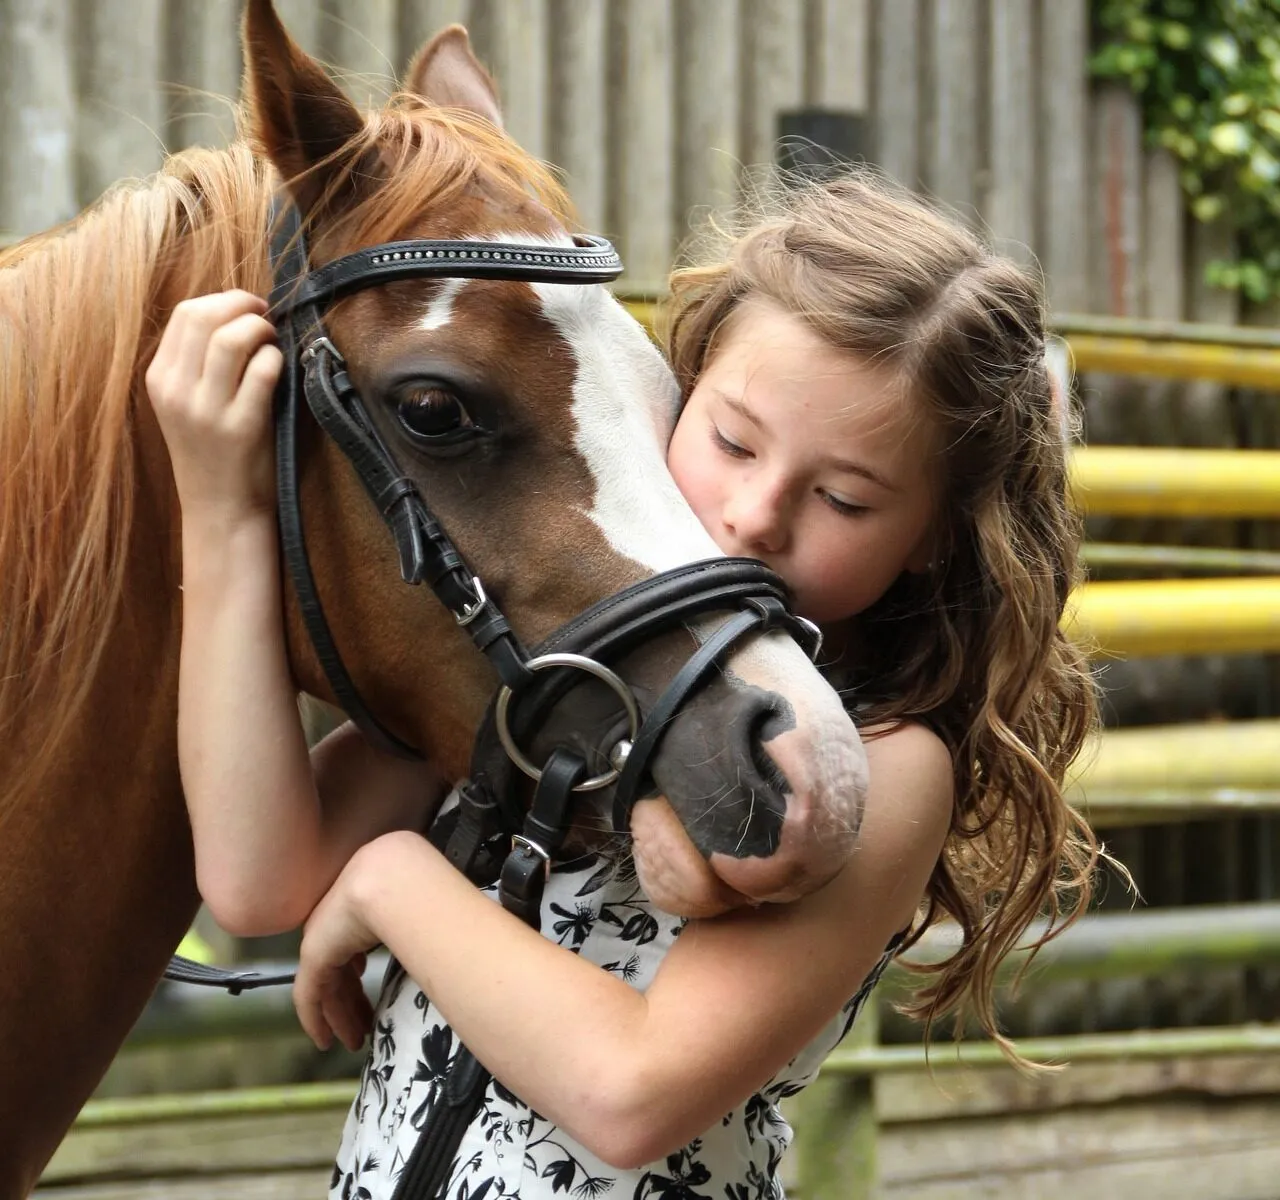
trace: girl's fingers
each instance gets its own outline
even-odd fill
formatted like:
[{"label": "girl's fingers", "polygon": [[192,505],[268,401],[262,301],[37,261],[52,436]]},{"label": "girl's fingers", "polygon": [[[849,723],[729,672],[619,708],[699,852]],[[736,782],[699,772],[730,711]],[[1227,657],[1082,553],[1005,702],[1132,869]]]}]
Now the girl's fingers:
[{"label": "girl's fingers", "polygon": [[266,304],[258,297],[244,291],[229,291],[185,300],[176,307],[161,343],[173,336],[170,351],[164,362],[168,377],[177,388],[193,388],[203,373],[210,342],[218,329],[244,314],[263,314]]},{"label": "girl's fingers", "polygon": [[269,347],[274,351],[275,329],[265,318],[254,312],[245,312],[218,326],[209,338],[200,379],[201,398],[220,412],[242,397],[250,407],[260,408],[264,393],[269,399],[270,389],[262,386],[270,356],[260,363],[254,374],[245,378],[250,362],[264,349]]}]

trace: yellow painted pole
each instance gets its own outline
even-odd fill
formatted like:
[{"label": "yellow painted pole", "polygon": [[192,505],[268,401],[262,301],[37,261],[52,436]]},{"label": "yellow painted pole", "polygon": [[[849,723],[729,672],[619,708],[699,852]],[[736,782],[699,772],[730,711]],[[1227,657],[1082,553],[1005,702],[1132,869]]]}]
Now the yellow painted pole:
[{"label": "yellow painted pole", "polygon": [[1280,451],[1262,450],[1193,449],[1105,446],[1084,446],[1073,452],[1071,483],[1075,499],[1088,512],[1118,516],[1205,517],[1280,517]]},{"label": "yellow painted pole", "polygon": [[1067,632],[1093,654],[1110,657],[1139,657],[1172,654],[1216,654],[1280,652],[1280,577],[1091,582],[1077,591],[1069,604],[1064,623]]},{"label": "yellow painted pole", "polygon": [[1082,754],[1072,773],[1073,784],[1085,790],[1136,791],[1149,787],[1166,789],[1223,786],[1257,789],[1280,786],[1280,718],[1209,722],[1113,729],[1100,734]]},{"label": "yellow painted pole", "polygon": [[1209,380],[1262,389],[1280,390],[1280,350],[1260,347],[1232,346],[1079,333],[1066,333],[1076,372],[1093,372],[1190,380]]}]

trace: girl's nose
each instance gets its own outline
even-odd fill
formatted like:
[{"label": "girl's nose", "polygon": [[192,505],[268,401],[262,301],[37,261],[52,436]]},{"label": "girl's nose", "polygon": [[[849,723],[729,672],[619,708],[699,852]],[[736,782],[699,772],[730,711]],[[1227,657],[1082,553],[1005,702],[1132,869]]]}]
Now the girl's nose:
[{"label": "girl's nose", "polygon": [[729,498],[725,506],[724,523],[731,533],[745,549],[774,554],[781,552],[786,546],[789,522],[785,498],[780,489],[756,477],[742,482]]}]

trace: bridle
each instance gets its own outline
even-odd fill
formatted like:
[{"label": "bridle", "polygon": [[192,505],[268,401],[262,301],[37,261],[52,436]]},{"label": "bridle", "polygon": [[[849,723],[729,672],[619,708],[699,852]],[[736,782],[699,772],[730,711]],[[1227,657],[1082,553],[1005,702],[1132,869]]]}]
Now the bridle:
[{"label": "bridle", "polygon": [[[501,903],[537,929],[542,888],[550,862],[564,841],[574,794],[614,785],[613,826],[624,834],[663,734],[687,698],[741,639],[755,632],[785,630],[814,658],[822,641],[816,626],[792,612],[784,580],[755,559],[719,558],[697,561],[650,577],[591,606],[558,629],[530,654],[381,437],[324,326],[324,315],[332,301],[368,288],[409,279],[483,279],[580,285],[610,283],[623,271],[619,256],[604,238],[579,235],[568,245],[422,239],[376,245],[311,269],[300,217],[291,203],[276,203],[272,213],[270,314],[276,325],[285,362],[275,401],[278,506],[282,554],[308,635],[336,701],[375,748],[415,759],[420,753],[386,728],[365,703],[344,664],[323,610],[306,549],[298,486],[297,438],[300,401],[346,457],[393,537],[405,583],[426,583],[493,666],[500,683],[477,735],[470,778],[459,785],[456,817],[442,825],[441,847],[455,865],[480,882],[491,882],[499,862]],[[610,768],[590,778],[582,755],[560,744],[540,767],[520,747],[584,672],[615,692],[627,717],[626,734],[609,755]],[[430,1196],[487,1083],[487,1075],[464,1049],[397,1188],[396,1196]],[[645,715],[629,687],[606,663],[657,635],[714,613],[732,613],[691,655]],[[174,962],[166,976],[241,990],[292,978],[206,968]],[[536,781],[532,803],[524,811],[518,802],[514,767]]]},{"label": "bridle", "polygon": [[[377,285],[409,279],[487,279],[581,285],[610,282],[623,268],[614,248],[602,238],[579,235],[572,246],[424,239],[382,244],[311,269],[297,211],[291,204],[278,209],[274,223],[272,311],[286,362],[276,399],[276,451],[282,554],[314,649],[337,702],[375,747],[403,756],[420,757],[419,752],[386,729],[361,698],[339,654],[320,601],[306,551],[298,492],[296,438],[300,398],[347,458],[394,538],[405,583],[427,584],[493,666],[501,684],[479,738],[473,764],[488,779],[493,735],[516,766],[536,780],[542,772],[521,752],[510,713],[518,700],[525,732],[568,689],[574,669],[594,676],[616,693],[629,717],[629,744],[614,749],[612,769],[574,784],[576,792],[615,785],[614,826],[622,833],[666,724],[691,692],[734,644],[754,631],[784,628],[813,656],[821,639],[815,626],[790,612],[785,582],[756,559],[705,559],[653,576],[594,605],[554,632],[531,656],[426,503],[414,482],[400,470],[345,370],[345,362],[324,328],[324,310],[336,299]],[[606,664],[648,638],[711,612],[738,611],[693,654],[643,720],[629,688]],[[507,786],[497,799],[508,817],[518,817]]]}]

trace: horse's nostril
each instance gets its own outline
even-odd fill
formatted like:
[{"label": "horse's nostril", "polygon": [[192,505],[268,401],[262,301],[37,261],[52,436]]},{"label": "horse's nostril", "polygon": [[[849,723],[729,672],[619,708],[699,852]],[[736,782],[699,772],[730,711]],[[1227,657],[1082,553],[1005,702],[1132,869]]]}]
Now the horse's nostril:
[{"label": "horse's nostril", "polygon": [[779,797],[790,790],[786,775],[765,748],[767,743],[786,730],[785,714],[766,708],[755,716],[750,725],[746,750],[762,784],[774,795]]}]

